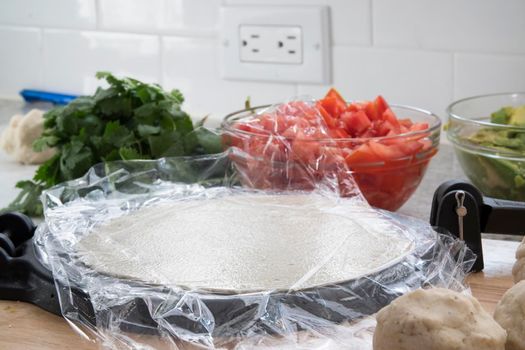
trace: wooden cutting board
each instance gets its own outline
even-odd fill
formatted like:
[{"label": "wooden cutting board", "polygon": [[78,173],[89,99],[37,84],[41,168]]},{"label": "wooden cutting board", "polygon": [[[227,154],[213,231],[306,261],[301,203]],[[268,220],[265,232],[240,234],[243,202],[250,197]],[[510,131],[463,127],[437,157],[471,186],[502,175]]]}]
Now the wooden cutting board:
[{"label": "wooden cutting board", "polygon": [[[16,302],[0,301],[0,349],[19,350],[38,350],[65,349],[88,350],[98,349],[98,345],[94,342],[83,338],[74,331],[63,318],[48,313],[30,304]],[[485,268],[484,272],[472,274],[468,278],[473,294],[491,314],[495,306],[505,291],[513,285],[511,274],[512,267],[514,263],[514,255],[519,242],[492,240],[483,240],[485,263]]]}]

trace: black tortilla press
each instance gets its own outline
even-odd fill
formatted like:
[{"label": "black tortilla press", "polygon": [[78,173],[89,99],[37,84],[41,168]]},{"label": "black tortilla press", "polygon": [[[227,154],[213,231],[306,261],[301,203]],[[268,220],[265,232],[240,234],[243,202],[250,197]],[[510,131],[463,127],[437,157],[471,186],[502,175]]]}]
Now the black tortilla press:
[{"label": "black tortilla press", "polygon": [[[308,314],[330,322],[338,323],[353,318],[373,314],[399,296],[384,286],[395,285],[397,279],[402,279],[413,272],[414,267],[401,261],[390,268],[391,272],[378,274],[299,291],[267,293],[263,296],[242,297],[233,295],[202,295],[201,299],[215,316],[214,335],[233,336],[254,328],[268,334],[279,333],[279,330],[267,329],[269,323],[255,324],[257,310],[263,302],[265,308],[271,309],[272,305],[304,310]],[[75,305],[74,315],[78,320],[94,328],[100,325],[88,295],[80,287],[56,285],[51,271],[41,263],[33,241],[35,226],[28,217],[17,213],[0,214],[0,299],[29,302],[56,315],[63,315],[57,292],[69,290],[68,297],[75,300],[69,304]],[[463,181],[448,181],[439,186],[433,198],[430,222],[440,232],[447,232],[465,241],[468,246],[477,256],[472,271],[481,271],[483,267],[483,254],[481,232],[489,233],[519,235],[525,233],[525,203],[506,201],[483,197],[477,188]],[[125,305],[117,306],[125,309],[126,318],[120,325],[123,330],[149,334],[157,333],[157,325],[151,315],[151,299],[148,305],[139,297]],[[202,325],[194,320],[175,315],[169,322],[197,333]],[[338,302],[345,310],[327,307],[331,299]],[[157,293],[173,293],[160,286]],[[411,282],[417,287],[422,281],[417,279]],[[159,308],[164,301],[159,300]],[[348,297],[349,290],[352,297]]]}]

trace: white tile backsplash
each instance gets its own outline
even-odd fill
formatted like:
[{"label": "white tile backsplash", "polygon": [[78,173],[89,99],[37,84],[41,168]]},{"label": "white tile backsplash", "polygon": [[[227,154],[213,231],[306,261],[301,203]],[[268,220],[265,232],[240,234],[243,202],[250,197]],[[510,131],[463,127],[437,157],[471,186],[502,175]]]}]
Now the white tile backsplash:
[{"label": "white tile backsplash", "polygon": [[0,24],[6,24],[36,26],[65,28],[78,29],[94,29],[96,26],[96,11],[95,0],[0,0]]},{"label": "white tile backsplash", "polygon": [[160,82],[160,43],[157,36],[145,35],[80,31],[50,30],[45,30],[43,37],[43,85],[57,91],[78,94],[92,93],[99,84],[95,77],[96,71],[108,71],[121,75],[128,75],[151,82]]},{"label": "white tile backsplash", "polygon": [[100,26],[102,29],[132,32],[143,32],[180,33],[186,35],[214,35],[218,25],[219,15],[220,0],[99,0]]},{"label": "white tile backsplash", "polygon": [[40,87],[41,83],[40,68],[41,62],[40,58],[41,40],[41,34],[39,29],[30,28],[0,27],[0,95],[14,97],[22,88],[35,88]]},{"label": "white tile backsplash", "polygon": [[[370,100],[380,94],[391,103],[409,105],[429,110],[443,117],[445,107],[452,97],[452,55],[447,53],[368,48],[335,47],[333,53],[333,64],[335,73],[333,79],[333,84],[347,99]],[[321,98],[330,86],[299,85],[299,94],[309,94],[316,98]]]},{"label": "white tile backsplash", "polygon": [[502,92],[525,91],[525,55],[514,55],[516,56],[505,55],[457,54],[455,57],[455,86],[454,97],[455,99],[482,94]]},{"label": "white tile backsplash", "polygon": [[525,53],[525,1],[521,0],[420,0],[373,0],[373,41],[377,46],[404,47],[458,51],[496,52],[515,53]]},{"label": "white tile backsplash", "polygon": [[393,103],[409,104],[428,109],[442,115],[445,108],[453,99],[474,94],[525,89],[525,0],[519,0],[295,0],[0,0],[0,38],[3,45],[0,49],[0,94],[14,96],[23,87],[35,87],[48,90],[76,93],[91,93],[99,83],[93,76],[97,70],[108,70],[181,89],[187,97],[187,109],[197,115],[211,114],[214,118],[241,107],[246,96],[251,96],[254,104],[282,101],[300,92],[321,96],[328,86],[221,80],[219,55],[220,7],[234,5],[308,6],[325,5],[330,7],[332,50],[332,84],[350,98],[367,99],[381,93]]},{"label": "white tile backsplash", "polygon": [[223,118],[228,113],[244,108],[244,103],[247,97],[250,97],[252,105],[275,103],[295,95],[295,86],[291,84],[279,84],[232,81],[220,79],[219,54],[215,39],[205,38],[177,38],[165,37],[163,41],[163,67],[164,81],[163,85],[167,88],[179,88],[185,96],[185,109],[195,117],[200,118],[208,115],[215,123]]}]

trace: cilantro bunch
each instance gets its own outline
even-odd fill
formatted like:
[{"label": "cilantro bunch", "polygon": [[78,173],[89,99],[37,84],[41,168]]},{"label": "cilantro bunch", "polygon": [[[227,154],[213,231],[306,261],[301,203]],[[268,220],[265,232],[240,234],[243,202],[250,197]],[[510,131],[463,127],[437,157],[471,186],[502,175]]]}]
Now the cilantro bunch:
[{"label": "cilantro bunch", "polygon": [[202,127],[203,120],[195,128],[189,115],[180,108],[185,98],[178,89],[167,93],[157,84],[147,84],[131,78],[117,78],[108,72],[98,72],[97,78],[107,80],[109,88],[98,88],[94,95],[79,97],[67,105],[54,108],[44,115],[44,133],[33,145],[34,151],[40,151],[48,147],[56,148],[56,154],[38,168],[32,180],[18,182],[16,186],[21,189],[20,195],[3,211],[19,211],[32,216],[42,215],[42,205],[39,199],[43,190],[61,182],[81,177],[91,167],[96,163],[118,160],[145,159],[155,159],[163,157],[195,155],[221,152],[222,148],[220,137]]}]

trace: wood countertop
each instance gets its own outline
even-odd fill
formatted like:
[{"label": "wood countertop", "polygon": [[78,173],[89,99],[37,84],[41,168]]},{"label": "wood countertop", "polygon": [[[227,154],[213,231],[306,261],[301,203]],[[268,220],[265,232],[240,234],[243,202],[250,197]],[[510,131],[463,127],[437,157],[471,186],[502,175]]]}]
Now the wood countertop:
[{"label": "wood countertop", "polygon": [[[99,349],[98,345],[83,338],[71,328],[65,319],[48,313],[32,305],[20,302],[0,301],[0,349],[19,350],[34,350],[67,349],[86,350]],[[468,279],[473,294],[491,314],[495,306],[505,291],[513,285],[511,271],[515,260],[514,255],[519,242],[483,239],[483,243],[485,259],[485,270],[479,273],[471,274]]]}]

